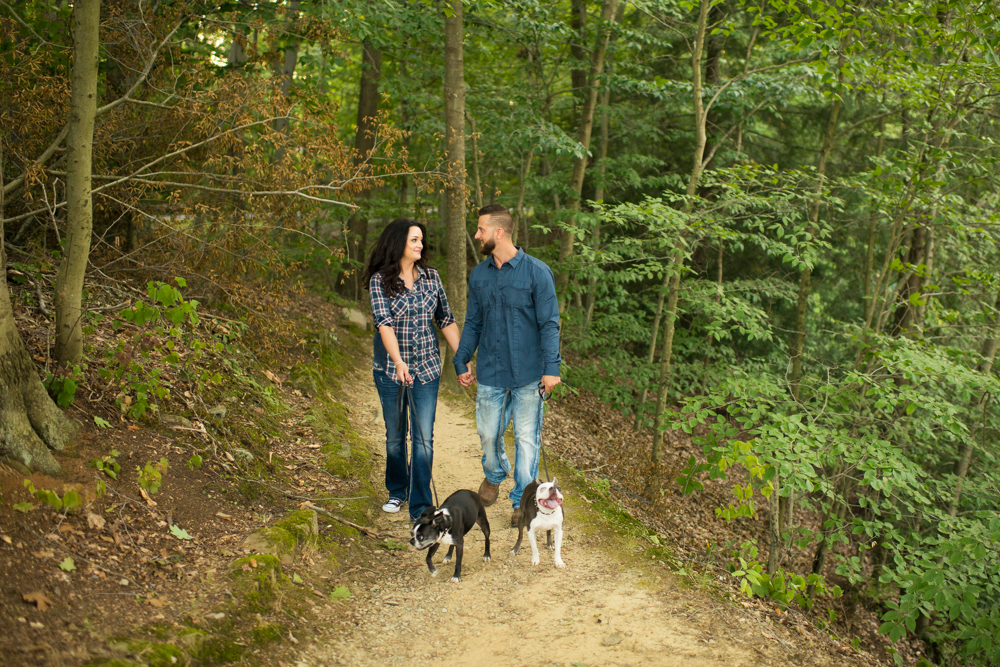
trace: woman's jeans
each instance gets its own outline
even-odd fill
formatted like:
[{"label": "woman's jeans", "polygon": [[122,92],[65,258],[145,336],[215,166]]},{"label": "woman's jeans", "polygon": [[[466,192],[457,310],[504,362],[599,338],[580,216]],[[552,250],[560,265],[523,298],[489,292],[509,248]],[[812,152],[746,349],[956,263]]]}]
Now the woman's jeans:
[{"label": "woman's jeans", "polygon": [[[433,504],[430,488],[430,480],[433,461],[433,429],[439,385],[439,378],[426,383],[415,380],[409,392],[413,402],[409,406],[409,420],[405,410],[399,411],[399,395],[403,386],[391,380],[384,371],[374,370],[373,376],[380,399],[386,428],[386,461],[385,484],[391,498],[408,501],[410,518],[415,521],[425,509]],[[408,471],[406,445],[408,423],[412,424],[411,433],[411,463]],[[421,436],[428,438],[425,443]]]},{"label": "woman's jeans", "polygon": [[513,421],[516,452],[514,470],[514,486],[509,495],[513,508],[519,508],[522,494],[526,486],[537,477],[538,473],[542,402],[536,383],[514,388],[491,387],[480,384],[477,390],[476,407],[477,428],[483,450],[482,463],[486,479],[492,484],[499,485],[510,473],[510,464],[504,448],[504,433],[509,423]]}]

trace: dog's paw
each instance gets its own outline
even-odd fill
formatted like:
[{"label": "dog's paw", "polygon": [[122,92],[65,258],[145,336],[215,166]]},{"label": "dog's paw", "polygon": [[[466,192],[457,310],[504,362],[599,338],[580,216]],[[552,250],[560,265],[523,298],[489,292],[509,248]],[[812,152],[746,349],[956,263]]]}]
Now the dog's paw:
[{"label": "dog's paw", "polygon": [[451,578],[451,582],[454,583],[459,583],[461,582],[461,578],[456,576],[454,576]]},{"label": "dog's paw", "polygon": [[540,559],[536,558],[533,558],[532,561],[532,565],[534,566],[538,566],[540,563]]},{"label": "dog's paw", "polygon": [[486,563],[490,563],[491,561],[491,557],[489,556],[484,556],[483,558],[483,562]]},{"label": "dog's paw", "polygon": [[438,574],[438,570],[436,569],[430,571],[430,575],[435,578]]},{"label": "dog's paw", "polygon": [[555,561],[555,566],[560,569],[562,569],[566,568],[566,564],[560,559]]},{"label": "dog's paw", "polygon": [[442,564],[446,564],[450,562],[451,562],[452,558],[451,556],[445,556],[443,560],[442,559]]},{"label": "dog's paw", "polygon": [[513,549],[509,552],[510,557],[516,557],[518,552],[517,550]]}]

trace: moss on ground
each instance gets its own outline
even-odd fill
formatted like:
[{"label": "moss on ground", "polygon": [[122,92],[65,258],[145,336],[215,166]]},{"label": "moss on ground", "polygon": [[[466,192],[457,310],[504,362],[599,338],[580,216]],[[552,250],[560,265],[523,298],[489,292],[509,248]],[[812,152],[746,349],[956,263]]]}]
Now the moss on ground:
[{"label": "moss on ground", "polygon": [[282,573],[279,557],[269,554],[260,554],[255,556],[237,559],[231,566],[230,576],[234,583],[234,593],[242,597],[247,609],[253,612],[269,612],[280,603],[280,585],[288,581],[288,577]]}]

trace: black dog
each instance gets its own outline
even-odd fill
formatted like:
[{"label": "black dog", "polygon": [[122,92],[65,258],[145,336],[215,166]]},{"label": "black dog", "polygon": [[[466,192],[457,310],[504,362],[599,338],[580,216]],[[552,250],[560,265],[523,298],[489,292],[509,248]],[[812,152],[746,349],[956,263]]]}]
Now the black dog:
[{"label": "black dog", "polygon": [[425,509],[414,525],[410,542],[420,551],[429,547],[426,562],[432,576],[437,576],[437,570],[433,564],[432,559],[440,544],[450,545],[443,563],[450,562],[453,552],[457,551],[455,569],[451,582],[460,582],[464,543],[464,537],[475,524],[479,525],[485,537],[485,547],[484,562],[490,562],[490,529],[484,505],[478,493],[467,490],[459,490],[448,497],[439,509],[432,507]]}]

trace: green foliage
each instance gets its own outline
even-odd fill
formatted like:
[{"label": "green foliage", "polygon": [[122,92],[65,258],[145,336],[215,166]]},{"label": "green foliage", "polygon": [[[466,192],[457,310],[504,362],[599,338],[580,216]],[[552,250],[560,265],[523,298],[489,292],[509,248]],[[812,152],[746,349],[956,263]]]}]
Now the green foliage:
[{"label": "green foliage", "polygon": [[166,458],[161,458],[158,463],[147,462],[143,468],[137,467],[137,482],[141,488],[154,495],[159,489],[162,482],[162,477],[167,471],[169,463]]},{"label": "green foliage", "polygon": [[[201,390],[206,384],[222,382],[221,374],[211,372],[203,361],[208,354],[217,354],[225,351],[225,344],[201,333],[199,329],[198,301],[184,299],[181,290],[161,281],[149,281],[147,288],[149,303],[141,301],[112,315],[112,327],[127,334],[119,338],[117,344],[105,350],[105,367],[101,369],[101,377],[116,384],[119,391],[116,401],[122,412],[141,419],[149,410],[170,397],[170,389],[163,379],[163,365],[174,367],[195,381],[196,390]],[[95,325],[105,318],[99,313],[90,313],[91,324]],[[174,278],[179,288],[187,286],[183,278]]]},{"label": "green foliage", "polygon": [[108,455],[92,459],[89,465],[99,471],[103,472],[105,475],[113,480],[117,480],[121,467],[115,458],[121,454],[117,449],[112,449]]},{"label": "green foliage", "polygon": [[[823,595],[828,592],[822,575],[811,573],[806,577],[780,569],[769,575],[765,572],[765,567],[758,559],[758,548],[755,540],[742,543],[740,550],[734,553],[735,561],[730,565],[732,575],[739,580],[741,592],[750,597],[770,598],[786,606],[794,602],[804,608],[811,608],[814,603],[808,592],[812,587],[817,595]],[[830,592],[834,595],[841,595],[841,589],[835,585]]]},{"label": "green foliage", "polygon": [[72,366],[69,370],[60,370],[59,374],[47,373],[43,383],[49,393],[61,407],[66,408],[73,404],[77,390],[84,379],[84,371],[88,368],[86,364]]},{"label": "green foliage", "polygon": [[187,464],[190,470],[200,469],[203,463],[203,460],[201,456],[196,454],[188,459]]},{"label": "green foliage", "polygon": [[23,484],[30,494],[40,501],[57,511],[62,510],[65,514],[82,505],[82,501],[77,491],[73,490],[69,490],[62,497],[55,491],[44,489],[36,489],[33,483],[30,479],[24,479]]},{"label": "green foliage", "polygon": [[60,569],[66,572],[70,572],[76,570],[75,562],[72,557],[67,557],[63,560],[59,564]]}]

